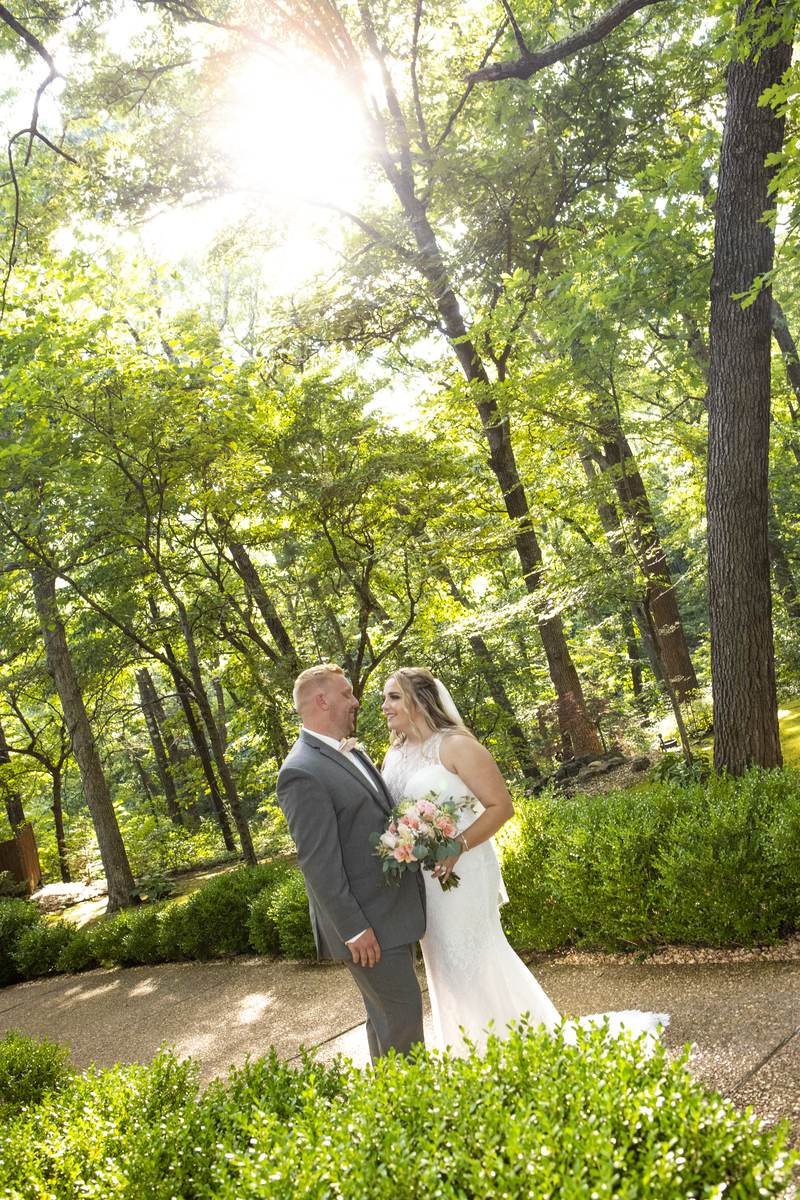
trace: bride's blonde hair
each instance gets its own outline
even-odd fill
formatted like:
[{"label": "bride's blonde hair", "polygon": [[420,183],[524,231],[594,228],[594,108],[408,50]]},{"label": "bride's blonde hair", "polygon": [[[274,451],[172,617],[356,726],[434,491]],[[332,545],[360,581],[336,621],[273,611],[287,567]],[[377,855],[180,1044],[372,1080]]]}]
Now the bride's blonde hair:
[{"label": "bride's blonde hair", "polygon": [[[443,708],[435,678],[428,669],[417,667],[402,667],[394,671],[387,681],[394,680],[402,697],[402,706],[412,726],[421,737],[421,732],[414,718],[415,709],[421,711],[429,728],[435,731],[457,731],[474,738],[474,734],[461,722],[454,719]],[[406,734],[390,732],[390,743],[392,747],[401,747],[406,739]]]}]

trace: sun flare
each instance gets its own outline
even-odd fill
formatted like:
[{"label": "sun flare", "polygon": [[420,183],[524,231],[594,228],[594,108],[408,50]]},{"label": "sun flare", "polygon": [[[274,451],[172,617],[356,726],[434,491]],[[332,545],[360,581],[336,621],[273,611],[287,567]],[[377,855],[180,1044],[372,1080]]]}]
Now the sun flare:
[{"label": "sun flare", "polygon": [[283,197],[352,207],[360,196],[367,143],[357,103],[340,84],[308,66],[281,67],[265,62],[252,63],[236,82],[223,135],[242,184]]}]

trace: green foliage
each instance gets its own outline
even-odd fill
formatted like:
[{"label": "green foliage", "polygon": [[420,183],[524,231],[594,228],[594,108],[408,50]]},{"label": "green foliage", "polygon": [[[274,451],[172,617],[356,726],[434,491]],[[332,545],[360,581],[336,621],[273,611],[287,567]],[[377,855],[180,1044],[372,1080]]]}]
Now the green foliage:
[{"label": "green foliage", "polygon": [[27,894],[27,885],[29,881],[18,882],[8,871],[0,872],[0,900],[8,898],[20,898]]},{"label": "green foliage", "polygon": [[244,953],[250,948],[248,924],[251,900],[263,890],[272,890],[284,876],[285,868],[279,865],[264,864],[252,868],[244,867],[218,875],[189,897],[185,903],[172,907],[164,917],[162,944],[168,958],[189,958],[204,961],[218,954]]},{"label": "green foliage", "polygon": [[248,923],[249,943],[258,954],[270,956],[278,955],[281,950],[281,943],[278,925],[276,920],[272,913],[273,893],[267,889],[257,895],[251,903]]},{"label": "green foliage", "polygon": [[278,928],[281,952],[284,956],[294,959],[305,959],[316,958],[317,952],[310,918],[308,900],[301,872],[291,872],[274,892],[268,909]]},{"label": "green foliage", "polygon": [[175,890],[174,880],[162,874],[145,877],[130,891],[131,898],[152,902],[164,899],[172,895]]},{"label": "green foliage", "polygon": [[21,1035],[16,1029],[8,1029],[0,1045],[0,1115],[4,1121],[10,1119],[15,1112],[25,1106],[41,1104],[45,1098],[65,1088],[71,1076],[68,1065],[68,1048],[51,1042],[45,1037],[39,1039]]},{"label": "green foliage", "polygon": [[31,924],[20,931],[11,954],[19,975],[24,979],[31,979],[50,974],[60,969],[58,964],[62,954],[66,952],[75,935],[75,928],[66,922],[60,921],[52,925],[42,921],[41,923]]},{"label": "green foliage", "polygon": [[565,944],[627,948],[665,941],[691,942],[717,946],[773,942],[800,923],[800,776],[790,769],[768,772],[756,768],[740,779],[712,776],[705,785],[673,783],[645,792],[623,792],[566,800],[551,794],[519,804],[516,820],[500,836],[503,873],[511,901],[503,913],[504,928],[515,945],[549,949]]},{"label": "green foliage", "polygon": [[693,753],[691,762],[687,763],[682,753],[667,753],[649,774],[650,778],[660,783],[666,783],[685,786],[703,781],[710,773],[712,765],[707,755]]},{"label": "green foliage", "polygon": [[44,1195],[60,1200],[80,1194],[147,1200],[262,1197],[269,1200],[338,1196],[345,1200],[414,1200],[421,1196],[454,1200],[557,1195],[567,1200],[609,1193],[626,1200],[645,1195],[680,1200],[726,1196],[742,1200],[779,1195],[791,1178],[792,1158],[783,1152],[784,1131],[771,1140],[752,1119],[690,1079],[684,1060],[671,1064],[660,1046],[651,1059],[626,1040],[606,1041],[600,1031],[579,1032],[577,1045],[522,1027],[502,1043],[492,1039],[483,1058],[454,1059],[422,1052],[413,1062],[391,1056],[367,1073],[338,1061],[329,1069],[305,1054],[298,1069],[279,1062],[276,1055],[231,1070],[227,1081],[216,1081],[201,1093],[196,1065],[162,1050],[150,1066],[119,1067],[71,1079],[68,1090],[9,1122],[0,1134],[0,1190],[13,1197]]},{"label": "green foliage", "polygon": [[14,956],[16,945],[23,932],[30,928],[43,924],[43,917],[37,908],[28,901],[19,899],[1,899],[0,904],[0,987],[16,982],[21,978]]},{"label": "green foliage", "polygon": [[91,930],[77,929],[74,936],[62,950],[56,963],[56,971],[72,974],[82,971],[92,969],[101,965],[96,950],[96,944]]}]

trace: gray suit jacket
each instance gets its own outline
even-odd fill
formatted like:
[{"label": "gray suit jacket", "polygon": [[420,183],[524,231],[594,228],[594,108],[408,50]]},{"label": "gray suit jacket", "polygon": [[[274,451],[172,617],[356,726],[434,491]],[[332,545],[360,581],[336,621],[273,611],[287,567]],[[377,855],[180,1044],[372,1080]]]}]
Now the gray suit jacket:
[{"label": "gray suit jacket", "polygon": [[374,854],[368,835],[382,831],[393,804],[376,770],[376,788],[372,788],[354,762],[304,729],[278,773],[277,798],[289,826],[306,886],[319,959],[350,960],[351,955],[345,943],[371,925],[381,948],[387,949],[417,941],[425,931],[425,886],[421,873],[404,872],[399,886],[383,887],[382,861]]}]

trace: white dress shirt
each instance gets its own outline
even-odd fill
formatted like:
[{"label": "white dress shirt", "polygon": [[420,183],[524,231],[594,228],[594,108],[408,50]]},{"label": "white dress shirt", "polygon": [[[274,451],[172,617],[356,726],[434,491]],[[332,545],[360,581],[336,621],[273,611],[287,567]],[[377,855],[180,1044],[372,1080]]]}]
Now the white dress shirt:
[{"label": "white dress shirt", "polygon": [[367,780],[374,791],[378,791],[374,778],[365,764],[358,755],[354,755],[351,751],[339,751],[339,744],[342,739],[336,739],[309,729],[302,727],[312,736],[317,738],[336,750],[343,754],[357,767]]}]

